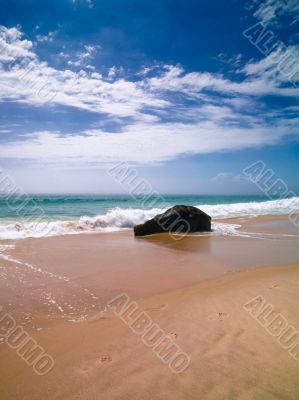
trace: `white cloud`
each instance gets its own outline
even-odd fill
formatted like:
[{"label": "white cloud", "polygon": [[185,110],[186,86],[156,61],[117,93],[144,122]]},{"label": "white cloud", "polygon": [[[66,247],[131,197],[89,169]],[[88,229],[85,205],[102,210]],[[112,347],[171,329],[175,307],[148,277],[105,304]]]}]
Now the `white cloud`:
[{"label": "white cloud", "polygon": [[93,58],[97,50],[101,48],[101,46],[97,45],[98,46],[86,45],[85,45],[83,51],[77,53],[79,60],[83,61],[84,60]]},{"label": "white cloud", "polygon": [[33,45],[31,41],[25,39],[21,39],[22,35],[21,31],[16,27],[10,29],[0,25],[0,63],[6,63],[25,60],[30,59],[34,59],[37,57],[32,50]]},{"label": "white cloud", "polygon": [[221,180],[231,178],[233,175],[233,173],[229,172],[222,172],[218,173],[215,177],[211,178],[214,180]]},{"label": "white cloud", "polygon": [[41,163],[51,163],[56,164],[62,161],[67,165],[79,166],[83,168],[93,164],[99,165],[126,160],[131,162],[148,164],[166,161],[188,154],[202,154],[230,150],[236,150],[279,143],[286,134],[298,137],[297,121],[289,122],[288,120],[279,122],[276,126],[256,125],[245,128],[226,124],[221,121],[201,121],[193,124],[149,122],[137,122],[124,128],[117,134],[101,129],[92,129],[73,135],[63,135],[58,132],[37,132],[27,135],[26,139],[11,141],[1,146],[1,158],[28,159]]},{"label": "white cloud", "polygon": [[[0,101],[12,101],[41,107],[47,100],[51,106],[69,106],[77,109],[107,114],[110,119],[118,120],[121,130],[117,134],[104,129],[88,129],[72,134],[65,132],[51,132],[47,131],[28,133],[25,139],[0,144],[2,158],[27,159],[42,163],[62,163],[84,167],[93,163],[97,165],[124,160],[139,163],[151,163],[160,162],[188,154],[198,154],[249,148],[279,143],[286,136],[298,137],[298,118],[288,119],[280,115],[272,124],[266,121],[262,110],[258,112],[257,101],[261,95],[289,96],[295,99],[299,97],[297,89],[285,85],[287,81],[278,75],[272,60],[268,59],[248,63],[237,74],[244,74],[244,79],[234,81],[226,78],[222,75],[208,72],[194,72],[186,73],[182,67],[167,65],[145,69],[133,80],[125,79],[123,70],[111,67],[106,78],[94,70],[89,63],[99,49],[95,46],[85,46],[83,51],[77,53],[77,59],[69,64],[78,62],[79,71],[52,68],[47,62],[41,61],[33,49],[32,42],[24,39],[19,28],[0,28],[0,43],[3,47],[0,56]],[[193,103],[186,105],[183,100],[191,98]]]},{"label": "white cloud", "polygon": [[67,63],[68,65],[77,67],[81,66],[81,61],[79,60],[75,61],[69,60]]},{"label": "white cloud", "polygon": [[[150,93],[146,93],[138,82],[133,82],[122,79],[118,79],[111,83],[103,79],[100,74],[89,73],[81,69],[78,73],[70,70],[59,70],[51,67],[45,62],[40,61],[38,57],[32,50],[32,42],[20,39],[22,34],[17,28],[10,29],[2,28],[0,35],[2,47],[0,58],[1,63],[0,68],[0,101],[6,100],[20,102],[35,105],[42,105],[49,101],[53,104],[69,106],[85,110],[121,116],[140,117],[140,111],[144,106],[161,107],[168,105],[166,101],[155,97]],[[84,51],[78,54],[80,64],[85,60],[90,59],[97,50],[97,46],[85,46]],[[12,67],[6,62],[14,62]],[[88,64],[88,69],[94,69]]]},{"label": "white cloud", "polygon": [[[290,96],[299,97],[299,93],[296,89],[282,86],[281,83],[288,80],[283,78],[279,74],[279,70],[275,69],[277,65],[276,59],[281,60],[278,54],[273,54],[262,61],[255,63],[248,63],[241,71],[247,75],[243,81],[239,82],[232,81],[219,74],[214,74],[206,72],[202,73],[198,72],[185,73],[182,68],[175,66],[168,68],[166,72],[159,76],[149,79],[145,81],[150,89],[154,91],[157,90],[177,91],[193,97],[197,97],[206,89],[220,93],[258,96],[265,95],[269,95]],[[293,46],[288,48],[289,51],[298,51],[299,46]]]},{"label": "white cloud", "polygon": [[211,179],[214,181],[219,182],[236,182],[249,181],[249,179],[244,175],[239,174],[235,174],[231,172],[221,172]]},{"label": "white cloud", "polygon": [[[99,46],[85,46],[83,51],[78,52],[76,61],[69,60],[69,65],[79,67],[80,71],[59,70],[49,66],[46,62],[41,61],[33,50],[32,42],[24,39],[20,30],[16,28],[1,28],[0,33],[0,41],[2,49],[0,56],[2,62],[0,78],[0,101],[7,100],[20,102],[35,105],[42,105],[49,100],[54,105],[65,105],[85,110],[119,116],[136,117],[139,121],[143,115],[146,120],[148,117],[143,110],[147,107],[165,109],[170,106],[172,101],[167,94],[177,91],[180,95],[209,101],[206,90],[215,92],[218,96],[222,94],[233,97],[269,95],[278,95],[298,97],[298,91],[294,88],[282,86],[283,81],[276,73],[273,66],[268,65],[268,59],[255,63],[250,63],[243,68],[243,72],[247,75],[243,81],[233,81],[225,78],[221,75],[204,72],[195,72],[187,73],[179,66],[164,65],[162,72],[156,71],[156,76],[150,78],[142,77],[138,80],[131,81],[119,77],[124,71],[113,66],[109,71],[107,80],[102,75],[94,73],[94,67],[85,61],[92,59]],[[14,62],[13,66],[7,67],[6,62]]]},{"label": "white cloud", "polygon": [[57,31],[50,31],[47,35],[43,35],[39,34],[36,36],[37,41],[40,42],[53,42],[54,38],[57,33]]},{"label": "white cloud", "polygon": [[[286,90],[279,87],[282,83],[293,81],[295,83],[299,81],[299,45],[285,46],[281,44],[266,57],[256,62],[250,62],[243,67],[243,72],[257,80],[263,80],[271,83],[271,84],[276,86],[277,94],[290,93],[289,89]],[[294,91],[290,92],[295,95]]]},{"label": "white cloud", "polygon": [[74,4],[82,2],[83,4],[85,3],[89,8],[93,8],[94,6],[94,0],[72,0],[70,1]]},{"label": "white cloud", "polygon": [[232,56],[228,56],[227,54],[221,53],[216,56],[215,58],[226,64],[233,65],[231,66],[237,67],[241,64],[242,58],[243,57],[241,53],[236,54]]},{"label": "white cloud", "polygon": [[299,4],[298,0],[266,0],[261,2],[260,2],[258,7],[254,14],[258,18],[266,23],[278,23],[281,16],[288,15],[294,17],[297,21],[299,17]]},{"label": "white cloud", "polygon": [[[86,63],[93,59],[97,52],[101,47],[100,45],[94,46],[89,45],[85,45],[83,51],[77,52],[76,54],[77,60],[73,61],[74,60],[69,60],[67,64],[71,66],[79,67],[83,67],[85,68],[94,70],[96,68]],[[61,57],[65,58],[68,56],[64,53],[60,53]]]}]

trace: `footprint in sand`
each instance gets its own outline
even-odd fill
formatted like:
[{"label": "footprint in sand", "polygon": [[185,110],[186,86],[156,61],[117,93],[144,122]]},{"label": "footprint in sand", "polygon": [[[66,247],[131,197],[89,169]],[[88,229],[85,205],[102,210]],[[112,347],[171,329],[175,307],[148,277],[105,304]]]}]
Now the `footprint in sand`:
[{"label": "footprint in sand", "polygon": [[208,320],[212,321],[213,320],[218,320],[222,321],[229,316],[227,313],[223,312],[218,312],[218,313],[211,315],[208,317]]},{"label": "footprint in sand", "polygon": [[108,363],[112,362],[112,357],[109,355],[104,356],[100,357],[100,361],[103,365],[103,363]]},{"label": "footprint in sand", "polygon": [[84,362],[82,366],[80,367],[79,371],[84,374],[89,373],[91,373],[95,371],[103,364],[107,364],[111,362],[112,362],[112,357],[109,355],[105,355],[95,359]]},{"label": "footprint in sand", "polygon": [[162,304],[160,305],[159,305],[155,307],[150,307],[144,310],[147,311],[157,311],[164,310],[166,308],[166,304]]},{"label": "footprint in sand", "polygon": [[178,334],[174,332],[171,332],[166,335],[168,336],[173,340],[175,340],[177,338]]},{"label": "footprint in sand", "polygon": [[270,289],[277,288],[280,286],[277,284],[273,284],[273,285],[268,288]]}]

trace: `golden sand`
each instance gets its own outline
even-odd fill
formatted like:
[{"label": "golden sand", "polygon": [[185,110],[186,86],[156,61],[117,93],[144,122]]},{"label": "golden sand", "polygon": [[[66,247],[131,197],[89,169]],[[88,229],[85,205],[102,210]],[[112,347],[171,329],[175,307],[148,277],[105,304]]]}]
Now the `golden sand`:
[{"label": "golden sand", "polygon": [[[81,235],[36,239],[28,239],[16,242],[16,248],[8,251],[11,260],[1,260],[1,287],[0,298],[3,310],[12,316],[54,360],[54,368],[47,374],[41,377],[17,355],[15,350],[4,344],[0,344],[0,400],[115,399],[204,399],[212,400],[255,399],[299,399],[299,362],[289,352],[269,328],[270,317],[258,320],[243,305],[258,297],[264,300],[264,306],[272,306],[272,317],[282,316],[288,325],[299,330],[298,302],[299,292],[298,237],[281,235],[297,233],[286,229],[279,218],[245,220],[242,231],[273,233],[281,236],[250,237],[194,236],[175,242],[166,235],[154,236],[144,239],[135,239],[130,232],[124,233]],[[190,365],[181,373],[173,372],[142,339],[142,335],[137,333],[106,305],[112,298],[124,292],[138,307],[138,313],[143,312],[190,358]]]}]

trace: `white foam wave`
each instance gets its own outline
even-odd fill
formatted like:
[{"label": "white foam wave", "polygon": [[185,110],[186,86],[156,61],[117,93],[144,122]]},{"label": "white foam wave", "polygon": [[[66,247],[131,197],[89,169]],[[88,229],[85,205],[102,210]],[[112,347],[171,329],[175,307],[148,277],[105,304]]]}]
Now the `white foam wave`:
[{"label": "white foam wave", "polygon": [[[57,220],[59,221],[23,223],[18,222],[6,224],[0,224],[0,239],[22,239],[28,237],[36,237],[97,232],[109,232],[122,230],[131,228],[136,224],[142,223],[165,210],[157,208],[148,210],[140,209],[129,209],[115,208],[102,215],[98,215],[94,217],[88,217],[84,216],[76,220],[68,221]],[[293,197],[295,198],[258,202],[210,205],[198,205],[196,206],[215,218],[222,219],[233,217],[266,215],[271,214],[288,214],[296,211],[299,212],[299,197]],[[229,232],[236,231],[236,226],[232,224],[214,224],[213,226],[215,233],[229,234]]]},{"label": "white foam wave", "polygon": [[289,199],[272,200],[260,202],[255,202],[239,203],[229,204],[207,205],[197,206],[213,217],[222,218],[227,218],[243,216],[250,216],[271,215],[288,214],[294,212],[299,212],[299,197],[287,198]]}]

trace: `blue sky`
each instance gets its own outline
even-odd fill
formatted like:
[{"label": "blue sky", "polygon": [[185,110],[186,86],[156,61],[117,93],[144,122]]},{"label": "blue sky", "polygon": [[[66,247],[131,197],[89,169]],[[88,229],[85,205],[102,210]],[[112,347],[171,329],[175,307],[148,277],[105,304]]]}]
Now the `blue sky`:
[{"label": "blue sky", "polygon": [[100,0],[0,1],[0,165],[27,192],[78,193],[117,193],[123,191],[107,173],[107,169],[123,160],[136,168],[141,177],[148,179],[153,188],[163,193],[222,194],[261,193],[241,175],[244,168],[260,159],[275,172],[275,177],[283,179],[291,190],[299,192],[298,170],[299,164],[299,91],[299,3],[295,0],[236,1],[195,0]]}]

